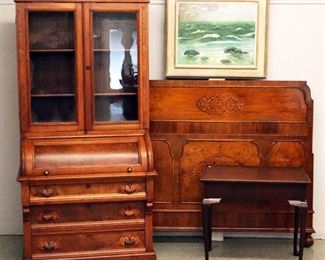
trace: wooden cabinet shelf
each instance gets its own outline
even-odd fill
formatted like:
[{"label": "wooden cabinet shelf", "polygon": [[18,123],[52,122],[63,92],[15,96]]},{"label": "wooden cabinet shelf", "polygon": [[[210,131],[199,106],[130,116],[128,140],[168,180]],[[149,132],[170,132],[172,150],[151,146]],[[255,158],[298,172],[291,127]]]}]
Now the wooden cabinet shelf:
[{"label": "wooden cabinet shelf", "polygon": [[72,93],[68,93],[66,94],[31,94],[31,97],[72,97],[76,95]]},{"label": "wooden cabinet shelf", "polygon": [[40,53],[55,52],[73,52],[76,50],[72,49],[30,49],[29,51],[32,53]]},{"label": "wooden cabinet shelf", "polygon": [[126,52],[124,51],[128,52],[133,51],[137,52],[136,51],[135,49],[108,49],[102,48],[104,49],[95,49],[92,51],[97,52]]},{"label": "wooden cabinet shelf", "polygon": [[136,93],[128,92],[130,93],[95,93],[94,96],[135,96],[138,94]]}]

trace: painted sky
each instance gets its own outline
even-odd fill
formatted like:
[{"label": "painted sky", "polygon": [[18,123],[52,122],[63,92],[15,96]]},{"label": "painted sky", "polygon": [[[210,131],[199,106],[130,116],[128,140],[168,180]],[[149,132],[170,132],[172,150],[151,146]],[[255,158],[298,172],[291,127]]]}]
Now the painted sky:
[{"label": "painted sky", "polygon": [[178,5],[179,22],[190,21],[246,21],[256,21],[257,15],[257,10],[258,4],[251,2],[231,2],[233,3],[226,2],[210,3],[212,2],[189,3],[179,2]]}]

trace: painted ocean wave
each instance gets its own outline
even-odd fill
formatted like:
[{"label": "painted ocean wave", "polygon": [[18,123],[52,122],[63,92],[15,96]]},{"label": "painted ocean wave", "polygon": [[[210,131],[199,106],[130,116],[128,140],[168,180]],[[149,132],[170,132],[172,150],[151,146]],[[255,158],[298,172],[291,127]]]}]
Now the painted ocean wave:
[{"label": "painted ocean wave", "polygon": [[180,22],[178,30],[178,39],[185,40],[197,40],[208,34],[213,34],[218,35],[219,40],[223,40],[232,35],[232,37],[239,37],[237,38],[246,37],[250,37],[255,35],[255,23],[251,22],[229,22],[215,23],[209,22],[211,23],[205,22]]},{"label": "painted ocean wave", "polygon": [[187,65],[205,65],[209,66],[214,65],[218,66],[239,65],[246,65],[251,66],[255,64],[256,49],[255,38],[255,22],[180,22],[178,29],[178,36],[177,63]]}]

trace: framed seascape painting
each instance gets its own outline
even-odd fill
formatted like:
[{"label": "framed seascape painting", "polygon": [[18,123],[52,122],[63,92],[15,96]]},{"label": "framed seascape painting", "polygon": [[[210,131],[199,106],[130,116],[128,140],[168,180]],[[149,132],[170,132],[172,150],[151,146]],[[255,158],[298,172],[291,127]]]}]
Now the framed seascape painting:
[{"label": "framed seascape painting", "polygon": [[195,0],[167,0],[167,44],[166,77],[173,77],[228,78],[264,78],[266,74],[267,12],[268,6],[268,0]]}]

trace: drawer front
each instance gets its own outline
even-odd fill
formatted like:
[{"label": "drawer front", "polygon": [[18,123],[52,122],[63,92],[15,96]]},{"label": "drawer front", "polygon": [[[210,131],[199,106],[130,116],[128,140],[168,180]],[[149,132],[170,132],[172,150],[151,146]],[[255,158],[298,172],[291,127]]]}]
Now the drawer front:
[{"label": "drawer front", "polygon": [[32,224],[48,224],[70,222],[100,221],[115,220],[140,219],[144,219],[144,202],[117,202],[113,203],[103,203],[60,205],[32,206],[31,209],[31,220]]},{"label": "drawer front", "polygon": [[52,256],[55,254],[72,252],[75,253],[85,251],[98,251],[103,250],[108,251],[110,250],[115,253],[123,253],[124,251],[141,250],[145,250],[145,231],[136,231],[115,231],[96,233],[90,232],[84,233],[62,234],[36,235],[32,236],[32,247],[33,257],[37,258],[42,254],[48,254]]},{"label": "drawer front", "polygon": [[31,185],[30,190],[30,202],[32,205],[58,203],[58,204],[65,203],[89,202],[112,201],[139,200],[143,200],[146,198],[145,187],[145,182],[135,181],[129,181],[127,182],[116,182],[96,183],[74,184],[59,184],[37,185]]},{"label": "drawer front", "polygon": [[49,176],[65,174],[86,174],[117,172],[122,172],[129,173],[143,171],[147,171],[147,156],[145,142],[143,138],[139,137],[125,137],[123,138],[99,138],[53,139],[28,139],[25,141],[26,175],[31,175],[38,176],[42,175]]}]

